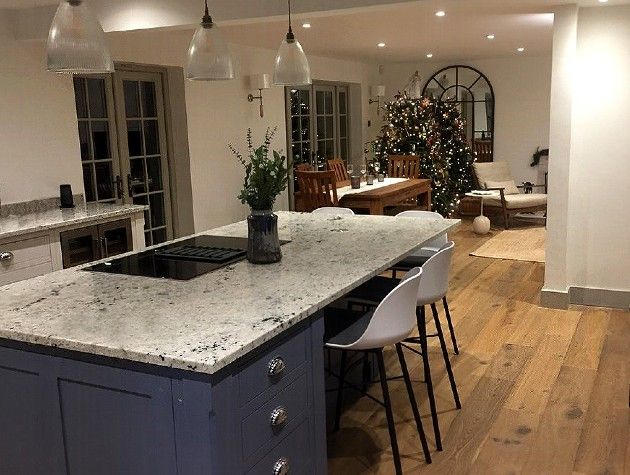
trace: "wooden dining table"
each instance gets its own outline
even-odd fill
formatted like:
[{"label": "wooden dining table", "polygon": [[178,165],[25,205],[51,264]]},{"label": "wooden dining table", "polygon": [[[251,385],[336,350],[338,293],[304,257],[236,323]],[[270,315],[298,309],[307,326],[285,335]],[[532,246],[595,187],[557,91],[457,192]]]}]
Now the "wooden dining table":
[{"label": "wooden dining table", "polygon": [[339,201],[339,206],[354,209],[363,209],[368,210],[370,215],[383,215],[386,207],[390,207],[406,203],[413,199],[423,196],[422,202],[427,210],[431,211],[431,179],[423,179],[385,178],[384,182],[375,181],[373,185],[368,185],[362,181],[360,189],[352,189],[350,185],[343,184],[337,188],[337,193]]}]

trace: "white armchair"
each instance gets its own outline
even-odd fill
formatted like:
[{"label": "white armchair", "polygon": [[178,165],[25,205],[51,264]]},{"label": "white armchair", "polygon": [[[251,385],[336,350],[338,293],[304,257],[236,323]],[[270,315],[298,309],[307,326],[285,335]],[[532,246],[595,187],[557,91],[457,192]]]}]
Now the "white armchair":
[{"label": "white armchair", "polygon": [[[473,167],[476,179],[481,189],[494,190],[499,192],[498,197],[490,197],[484,198],[484,208],[491,210],[502,211],[506,230],[509,228],[509,219],[511,215],[524,212],[547,211],[547,193],[522,193],[520,189],[525,188],[522,186],[517,186],[511,174],[507,161],[495,161],[497,162],[478,163],[474,163]],[[545,185],[534,185],[533,188],[545,188]]]}]

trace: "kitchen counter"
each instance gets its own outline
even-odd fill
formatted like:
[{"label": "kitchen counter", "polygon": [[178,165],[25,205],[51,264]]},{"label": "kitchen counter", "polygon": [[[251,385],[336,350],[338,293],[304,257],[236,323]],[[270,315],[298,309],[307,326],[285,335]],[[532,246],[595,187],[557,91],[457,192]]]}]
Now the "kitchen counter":
[{"label": "kitchen counter", "polygon": [[[0,288],[0,338],[207,374],[213,374],[379,273],[423,243],[454,228],[459,220],[423,220],[377,216],[335,217],[279,211],[279,238],[292,241],[282,247],[283,259],[279,264],[260,266],[243,261],[189,281],[177,281],[90,272],[74,269],[57,272]],[[203,233],[224,236],[247,236],[247,227],[244,221]],[[83,212],[76,219],[87,219],[95,213]]]},{"label": "kitchen counter", "polygon": [[[246,475],[274,473],[326,475],[326,421],[323,338],[325,329],[322,308],[411,252],[415,247],[453,228],[459,221],[369,216],[338,217],[279,212],[280,238],[292,241],[282,247],[284,259],[278,264],[258,266],[242,261],[187,281],[180,281],[91,272],[73,268],[0,288],[0,421],[0,473],[23,473],[48,475],[114,473],[145,475],[199,474]],[[245,221],[204,233],[222,236],[247,236]]]},{"label": "kitchen counter", "polygon": [[86,224],[119,218],[123,218],[134,214],[143,212],[147,207],[143,205],[123,205],[99,203],[78,204],[75,208],[63,209],[58,208],[40,212],[9,216],[0,218],[0,240],[57,228]]}]

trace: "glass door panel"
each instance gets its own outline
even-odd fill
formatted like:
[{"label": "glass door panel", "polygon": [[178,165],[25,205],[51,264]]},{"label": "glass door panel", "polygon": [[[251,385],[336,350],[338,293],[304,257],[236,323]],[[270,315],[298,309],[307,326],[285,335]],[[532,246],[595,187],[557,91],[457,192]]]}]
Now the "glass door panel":
[{"label": "glass door panel", "polygon": [[116,73],[116,98],[124,103],[118,105],[119,121],[125,130],[120,146],[122,159],[122,166],[127,175],[127,202],[149,206],[149,210],[145,213],[145,236],[147,245],[158,244],[172,238],[172,228],[170,196],[163,98],[161,78],[159,74],[121,71]]},{"label": "glass door panel", "polygon": [[316,158],[315,169],[326,170],[326,160],[336,158],[336,145],[337,139],[336,135],[335,96],[335,86],[314,86],[315,103],[316,137],[315,159]]},{"label": "glass door panel", "polygon": [[122,202],[122,195],[118,194],[116,187],[117,179],[120,175],[120,166],[116,143],[115,128],[115,108],[110,76],[96,76],[87,77],[75,76],[73,80],[76,110],[78,122],[78,132],[83,172],[85,196],[87,202],[102,202],[107,203]]}]

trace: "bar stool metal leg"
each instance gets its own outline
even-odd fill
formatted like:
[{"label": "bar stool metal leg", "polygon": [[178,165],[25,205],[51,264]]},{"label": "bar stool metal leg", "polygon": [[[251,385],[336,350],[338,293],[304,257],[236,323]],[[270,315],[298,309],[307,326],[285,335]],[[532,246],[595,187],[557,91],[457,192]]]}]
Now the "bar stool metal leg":
[{"label": "bar stool metal leg", "polygon": [[417,321],[424,370],[424,375],[426,383],[435,437],[436,447],[438,451],[443,451],[441,438],[437,411],[433,388],[429,362],[429,358],[427,338],[424,305],[416,309]]},{"label": "bar stool metal leg", "polygon": [[437,307],[434,302],[431,306],[432,311],[437,330],[438,336],[444,359],[445,364],[451,387],[455,403],[457,408],[460,409],[461,405],[453,372],[451,366],[449,356],[439,318],[439,315],[437,309]]},{"label": "bar stool metal leg", "polygon": [[452,322],[450,313],[446,296],[444,296],[442,300],[445,311],[447,321],[452,341],[453,345],[454,353],[459,355],[459,349],[457,343],[455,334]]},{"label": "bar stool metal leg", "polygon": [[379,369],[381,385],[386,413],[388,424],[389,434],[390,436],[396,475],[402,475],[402,470],[395,425],[388,388],[387,379],[382,349],[376,351],[376,353]]},{"label": "bar stool metal leg", "polygon": [[335,413],[334,432],[338,431],[340,426],[340,421],[342,409],[343,401],[343,393],[345,381],[345,377],[347,360],[347,351],[342,349],[341,356],[340,366],[339,381],[339,386],[337,395],[337,399]]},{"label": "bar stool metal leg", "polygon": [[432,462],[430,453],[418,408],[417,403],[409,374],[401,344],[396,344],[396,349],[398,356],[410,402],[417,428],[424,454],[427,465]]}]

